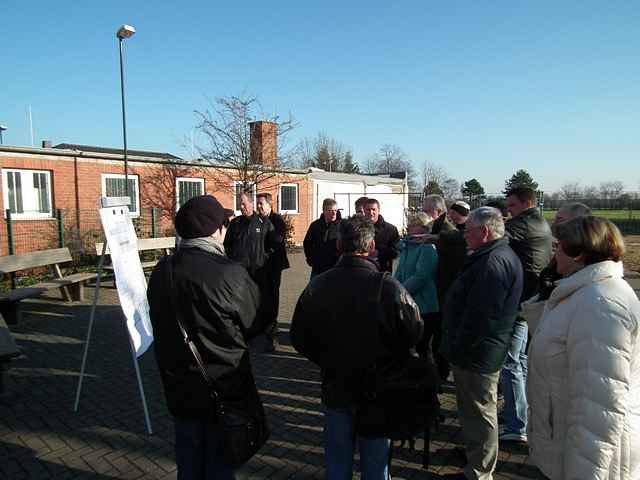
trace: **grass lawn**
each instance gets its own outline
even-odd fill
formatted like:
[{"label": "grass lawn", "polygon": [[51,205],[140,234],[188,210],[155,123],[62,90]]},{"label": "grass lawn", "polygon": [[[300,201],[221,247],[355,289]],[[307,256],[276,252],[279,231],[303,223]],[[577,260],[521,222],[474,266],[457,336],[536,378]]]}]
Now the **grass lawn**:
[{"label": "grass lawn", "polygon": [[[618,219],[622,220],[631,219],[640,219],[640,210],[593,210],[592,213],[594,216],[598,216],[610,219]],[[548,220],[553,220],[557,211],[558,210],[552,210],[544,209],[544,217]]]},{"label": "grass lawn", "polygon": [[630,235],[625,237],[625,244],[627,248],[627,252],[623,260],[626,269],[635,271],[640,272],[640,235]]}]

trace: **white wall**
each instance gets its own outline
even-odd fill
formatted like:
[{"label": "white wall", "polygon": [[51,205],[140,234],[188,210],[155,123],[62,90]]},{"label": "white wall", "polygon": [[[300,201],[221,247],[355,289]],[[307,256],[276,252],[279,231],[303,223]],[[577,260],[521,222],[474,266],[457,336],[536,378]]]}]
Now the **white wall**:
[{"label": "white wall", "polygon": [[401,185],[393,184],[366,185],[361,182],[342,182],[326,180],[313,180],[314,202],[313,211],[315,220],[322,214],[322,203],[325,198],[332,198],[336,200],[343,217],[347,217],[355,213],[354,204],[358,197],[365,196],[376,198],[379,202],[382,214],[386,221],[393,224],[400,230],[404,227],[404,210],[407,205],[407,194],[398,193],[402,191]]},{"label": "white wall", "polygon": [[392,193],[392,187],[389,185],[377,185],[373,186],[368,186],[366,192],[366,196],[374,198],[380,203],[380,212],[386,221],[396,226],[400,232],[404,226],[404,210],[406,202],[405,195],[398,193]]}]

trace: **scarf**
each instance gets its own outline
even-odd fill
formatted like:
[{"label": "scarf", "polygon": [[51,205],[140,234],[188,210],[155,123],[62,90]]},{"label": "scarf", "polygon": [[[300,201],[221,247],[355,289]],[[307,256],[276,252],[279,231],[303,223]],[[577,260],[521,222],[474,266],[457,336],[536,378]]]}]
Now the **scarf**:
[{"label": "scarf", "polygon": [[216,255],[226,256],[223,244],[217,240],[216,240],[211,237],[199,237],[201,238],[185,239],[181,239],[178,245],[178,249],[189,248],[197,248]]}]

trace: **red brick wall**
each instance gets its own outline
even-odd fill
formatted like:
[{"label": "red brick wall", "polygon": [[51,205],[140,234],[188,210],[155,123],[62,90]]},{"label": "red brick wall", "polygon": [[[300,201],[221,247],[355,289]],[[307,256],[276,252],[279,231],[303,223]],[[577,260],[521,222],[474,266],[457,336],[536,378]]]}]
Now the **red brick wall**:
[{"label": "red brick wall", "polygon": [[272,167],[278,165],[277,142],[277,130],[278,126],[275,122],[262,121],[250,122],[250,149],[251,158],[253,163]]},{"label": "red brick wall", "polygon": [[[122,161],[80,157],[0,152],[0,167],[51,171],[52,182],[52,208],[64,210],[66,227],[79,226],[84,235],[93,235],[101,230],[98,212],[98,200],[102,193],[102,173],[123,174]],[[232,181],[227,170],[224,174],[212,168],[172,166],[144,163],[129,160],[129,175],[138,175],[141,209],[158,208],[161,214],[159,235],[172,232],[176,201],[176,179],[180,177],[205,178],[205,193],[214,195],[228,208],[235,208]],[[278,185],[282,183],[298,183],[298,214],[290,214],[294,227],[294,242],[301,243],[311,220],[310,204],[312,196],[310,183],[304,175],[282,173],[260,184],[257,191],[271,193],[274,200],[274,211],[279,210]],[[28,247],[18,247],[18,252],[57,247],[57,232],[55,219],[41,220],[13,220],[14,237],[29,238]],[[7,254],[6,222],[3,214],[0,226],[0,254]],[[139,222],[149,222],[148,214],[142,217]],[[15,244],[24,245],[24,241]]]}]

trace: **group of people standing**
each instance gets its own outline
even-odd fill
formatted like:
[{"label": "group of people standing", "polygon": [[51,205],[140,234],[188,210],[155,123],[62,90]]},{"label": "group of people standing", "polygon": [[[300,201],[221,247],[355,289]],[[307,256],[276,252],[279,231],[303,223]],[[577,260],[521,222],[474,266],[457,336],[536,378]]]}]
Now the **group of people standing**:
[{"label": "group of people standing", "polygon": [[[311,224],[304,239],[304,253],[312,275],[296,306],[290,332],[292,347],[321,368],[325,455],[327,479],[352,479],[354,452],[358,449],[363,480],[388,480],[391,439],[360,435],[357,417],[365,380],[372,365],[382,371],[414,355],[433,363],[443,383],[453,376],[467,462],[463,471],[444,478],[491,480],[497,463],[499,443],[510,441],[527,442],[541,479],[640,479],[640,302],[623,278],[624,240],[610,221],[594,216],[583,204],[570,204],[561,209],[550,227],[537,207],[535,192],[526,186],[507,191],[506,204],[471,209],[463,200],[447,204],[438,194],[425,197],[422,211],[410,217],[405,237],[382,217],[377,199],[362,197],[356,203],[356,215],[342,219],[336,201],[325,199],[321,217]],[[269,350],[275,349],[281,271],[287,267],[284,220],[271,210],[271,197],[258,194],[256,212],[250,195],[241,196],[241,215],[229,221],[232,213],[211,196],[191,198],[177,213],[175,225],[181,241],[175,254],[160,261],[150,279],[148,295],[157,357],[169,407],[176,420],[176,449],[179,478],[236,478],[221,454],[220,431],[211,419],[211,401],[175,323],[178,310],[200,349],[208,376],[214,379],[222,397],[241,397],[253,382],[247,340],[261,333],[266,334]],[[499,389],[504,397],[503,408],[498,412]]]},{"label": "group of people standing", "polygon": [[[408,349],[435,360],[442,381],[446,381],[452,369],[467,464],[461,472],[443,476],[451,479],[490,480],[496,467],[500,442],[526,442],[541,479],[640,479],[640,301],[623,277],[624,242],[616,226],[607,219],[593,216],[586,205],[571,202],[559,210],[551,226],[537,207],[536,191],[521,185],[508,190],[505,203],[472,209],[460,200],[448,205],[438,194],[425,197],[423,210],[409,219],[407,235],[398,242],[379,244],[378,216],[379,204],[362,199],[356,205],[357,216],[344,220],[324,214],[315,227],[317,232],[332,231],[330,235],[319,235],[310,229],[305,242],[305,254],[313,270],[312,280],[300,298],[292,322],[291,337],[294,348],[321,367],[325,416],[325,449],[329,479],[350,479],[354,449],[359,449],[363,479],[388,479],[389,440],[360,437],[355,427],[362,376],[370,362],[394,362],[388,351],[400,352],[400,358]],[[399,254],[394,278],[384,278],[380,308],[386,315],[372,315],[368,306],[376,271],[391,271],[390,259]],[[335,209],[335,202],[327,200],[325,211]],[[498,412],[499,391],[504,399]]]}]

